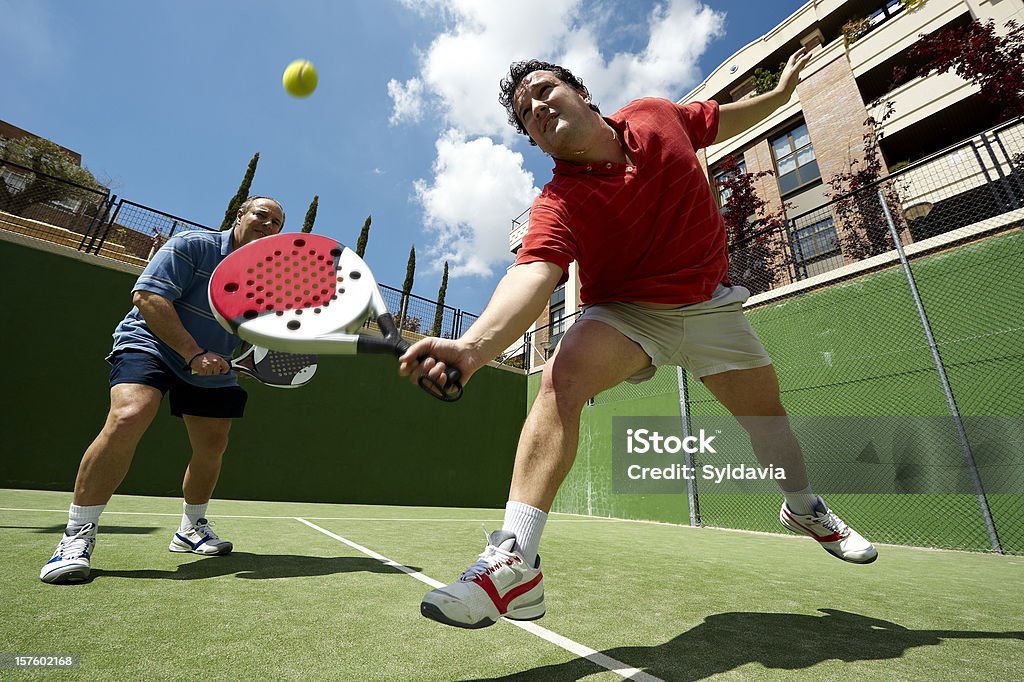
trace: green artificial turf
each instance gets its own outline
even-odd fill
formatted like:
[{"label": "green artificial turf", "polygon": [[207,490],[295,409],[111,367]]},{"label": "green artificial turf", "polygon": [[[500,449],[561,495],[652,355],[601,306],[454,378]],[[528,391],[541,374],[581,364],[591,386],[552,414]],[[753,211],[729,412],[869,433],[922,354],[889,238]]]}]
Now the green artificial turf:
[{"label": "green artificial turf", "polygon": [[[4,679],[139,679],[466,680],[613,680],[620,676],[506,622],[478,631],[454,629],[420,617],[417,605],[428,586],[295,519],[301,518],[439,581],[450,582],[483,549],[481,525],[500,526],[501,510],[214,501],[209,512],[220,535],[234,542],[236,551],[226,558],[171,554],[166,547],[178,519],[180,500],[115,496],[102,518],[90,583],[65,586],[44,585],[37,573],[54,548],[71,497],[66,493],[2,490],[4,567],[0,580],[4,615],[0,625],[0,653],[77,653],[82,657],[78,671],[0,671]],[[1024,668],[1024,614],[1020,608],[1019,587],[1024,581],[1024,558],[884,546],[874,565],[847,565],[826,554],[809,539],[555,514],[548,523],[542,545],[548,614],[536,624],[661,679],[935,680],[1010,679]]]}]

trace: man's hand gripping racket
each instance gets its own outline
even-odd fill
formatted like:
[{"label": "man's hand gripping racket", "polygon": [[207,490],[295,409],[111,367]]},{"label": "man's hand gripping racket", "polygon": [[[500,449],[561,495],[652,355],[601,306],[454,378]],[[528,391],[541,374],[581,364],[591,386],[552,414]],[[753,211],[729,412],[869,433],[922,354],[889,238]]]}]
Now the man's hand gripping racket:
[{"label": "man's hand gripping racket", "polygon": [[[287,233],[258,239],[231,253],[216,269],[211,277],[209,295],[212,311],[223,327],[249,343],[289,353],[342,354],[383,353],[401,357],[410,345],[401,335],[385,304],[371,271],[356,253],[334,240],[320,235]],[[448,367],[442,378],[420,377],[419,384],[427,392],[444,401],[457,401],[462,395],[461,374],[457,368]],[[357,333],[371,317],[381,332],[381,337]]]},{"label": "man's hand gripping racket", "polygon": [[[316,355],[287,353],[256,346],[248,342],[243,342],[232,357],[228,358],[217,353],[206,351],[192,359],[190,366],[202,357],[204,370],[212,366],[216,369],[211,375],[217,375],[231,371],[257,380],[264,385],[277,388],[298,388],[308,383],[316,372],[318,360]],[[212,356],[222,361],[213,365],[207,364],[206,356]],[[193,368],[192,375],[204,374]]]}]

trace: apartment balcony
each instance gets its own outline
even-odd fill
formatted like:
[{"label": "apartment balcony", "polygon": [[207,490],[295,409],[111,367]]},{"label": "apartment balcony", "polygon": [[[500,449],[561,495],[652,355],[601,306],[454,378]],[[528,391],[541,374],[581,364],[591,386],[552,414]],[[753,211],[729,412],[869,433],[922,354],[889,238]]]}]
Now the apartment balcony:
[{"label": "apartment balcony", "polygon": [[855,77],[860,76],[906,50],[917,40],[919,35],[933,32],[963,15],[971,13],[967,3],[962,0],[927,0],[924,4],[913,10],[902,10],[896,16],[875,18],[876,24],[868,29],[867,33],[848,46],[848,58]]},{"label": "apartment balcony", "polygon": [[530,209],[527,209],[518,216],[512,219],[512,225],[509,236],[509,247],[511,252],[515,253],[522,244],[525,235],[529,226],[529,217]]},{"label": "apartment balcony", "polygon": [[[979,92],[980,88],[965,81],[954,73],[950,72],[930,76],[926,79],[915,79],[885,94],[884,102],[892,102],[892,115],[881,124],[881,131],[886,136],[891,136],[926,119],[949,109],[954,105]],[[869,113],[877,120],[881,120],[884,112],[885,103],[869,108]]]}]

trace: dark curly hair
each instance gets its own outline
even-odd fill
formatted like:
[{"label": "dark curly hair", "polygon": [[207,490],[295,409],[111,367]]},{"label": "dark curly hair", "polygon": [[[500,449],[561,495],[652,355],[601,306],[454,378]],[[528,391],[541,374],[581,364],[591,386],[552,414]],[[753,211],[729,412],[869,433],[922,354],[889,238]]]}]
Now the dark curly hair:
[{"label": "dark curly hair", "polygon": [[[561,66],[537,60],[528,60],[511,63],[508,76],[502,79],[499,86],[500,92],[498,100],[507,112],[508,123],[514,127],[520,133],[529,137],[525,127],[515,110],[514,99],[517,88],[525,77],[535,71],[543,70],[552,72],[559,79],[577,91],[587,91],[581,79],[577,77],[569,70]],[[595,112],[600,113],[598,106],[590,102],[589,107]],[[537,144],[530,138],[531,145]]]}]

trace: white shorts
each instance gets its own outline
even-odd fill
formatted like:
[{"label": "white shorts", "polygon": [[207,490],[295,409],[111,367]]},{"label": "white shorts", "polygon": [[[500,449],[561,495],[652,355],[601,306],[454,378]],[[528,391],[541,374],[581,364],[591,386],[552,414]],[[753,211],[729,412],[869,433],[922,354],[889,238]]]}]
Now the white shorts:
[{"label": "white shorts", "polygon": [[652,366],[627,379],[631,383],[639,383],[653,377],[658,366],[681,366],[698,378],[733,370],[755,368],[769,365],[772,361],[742,311],[743,304],[751,294],[745,287],[719,285],[710,300],[666,310],[650,309],[631,302],[611,302],[585,306],[580,319],[604,322],[638,344],[652,360]]}]

